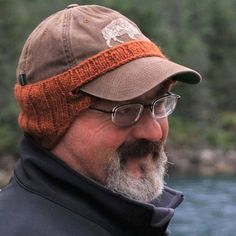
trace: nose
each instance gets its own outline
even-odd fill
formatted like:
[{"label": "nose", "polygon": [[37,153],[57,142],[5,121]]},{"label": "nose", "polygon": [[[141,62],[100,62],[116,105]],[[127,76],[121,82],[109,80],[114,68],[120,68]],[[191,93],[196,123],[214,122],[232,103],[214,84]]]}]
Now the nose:
[{"label": "nose", "polygon": [[144,139],[149,140],[154,142],[162,140],[165,140],[168,134],[168,119],[166,118],[158,119],[158,120],[153,117],[149,109],[146,109],[143,114],[139,121],[134,125],[131,132],[132,132],[132,137],[135,139]]}]

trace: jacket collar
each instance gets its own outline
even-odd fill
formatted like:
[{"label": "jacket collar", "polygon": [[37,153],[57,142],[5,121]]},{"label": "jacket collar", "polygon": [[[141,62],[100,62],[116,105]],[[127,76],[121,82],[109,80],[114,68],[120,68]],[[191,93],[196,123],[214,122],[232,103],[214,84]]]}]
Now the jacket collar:
[{"label": "jacket collar", "polygon": [[[110,221],[114,221],[114,225],[122,223],[122,227],[125,229],[124,225],[131,227],[142,235],[148,235],[146,231],[153,232],[157,232],[165,231],[174,213],[174,209],[183,201],[183,194],[167,187],[165,187],[162,195],[149,204],[145,204],[140,202],[131,200],[119,194],[113,192],[92,180],[81,175],[72,169],[53,154],[37,146],[30,138],[26,136],[21,143],[21,158],[16,167],[15,172],[15,176],[17,180],[23,187],[32,192],[59,204],[70,210],[102,225],[109,230],[112,230],[112,225]],[[103,215],[101,218],[101,211]]]}]

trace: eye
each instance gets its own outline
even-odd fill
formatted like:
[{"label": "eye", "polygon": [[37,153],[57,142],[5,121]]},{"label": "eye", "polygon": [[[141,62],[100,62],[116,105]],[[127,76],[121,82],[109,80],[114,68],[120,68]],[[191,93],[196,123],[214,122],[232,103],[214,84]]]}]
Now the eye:
[{"label": "eye", "polygon": [[177,96],[173,95],[171,95],[161,98],[154,103],[154,113],[155,117],[159,118],[168,116],[169,115],[173,112],[176,106],[177,100]]},{"label": "eye", "polygon": [[166,99],[164,98],[160,98],[162,99],[157,100],[154,105],[154,114],[158,114],[164,112],[166,107]]},{"label": "eye", "polygon": [[136,121],[139,117],[143,110],[143,106],[140,104],[130,104],[126,105],[122,105],[116,108],[114,111],[113,121],[123,126],[132,124],[132,123],[136,122]]}]

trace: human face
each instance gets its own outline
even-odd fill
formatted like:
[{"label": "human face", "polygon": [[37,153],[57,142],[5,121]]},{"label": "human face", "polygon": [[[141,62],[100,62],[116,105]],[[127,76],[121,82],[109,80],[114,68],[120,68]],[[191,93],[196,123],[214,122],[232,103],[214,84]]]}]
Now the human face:
[{"label": "human face", "polygon": [[[168,135],[168,122],[166,117],[158,120],[154,119],[150,111],[146,109],[140,120],[134,126],[122,128],[115,126],[112,122],[109,114],[104,113],[89,109],[87,109],[80,113],[58,145],[51,151],[67,163],[71,167],[80,173],[102,184],[115,191],[121,192],[126,191],[119,187],[113,188],[111,185],[120,180],[121,174],[124,174],[126,180],[133,181],[133,187],[141,188],[137,184],[142,181],[142,186],[149,185],[143,180],[148,179],[158,188],[155,193],[160,193],[163,186],[162,181],[164,173],[164,167],[166,160],[163,149],[163,145]],[[133,100],[127,102],[139,102],[143,104],[147,104],[155,98],[162,95],[163,90],[161,85]],[[113,107],[122,103],[101,100],[94,106],[107,110],[112,109]],[[122,173],[120,172],[114,180],[114,171],[122,169]],[[161,172],[158,176],[153,173],[158,171]],[[155,180],[159,177],[159,182]],[[147,190],[143,189],[144,193]]]}]

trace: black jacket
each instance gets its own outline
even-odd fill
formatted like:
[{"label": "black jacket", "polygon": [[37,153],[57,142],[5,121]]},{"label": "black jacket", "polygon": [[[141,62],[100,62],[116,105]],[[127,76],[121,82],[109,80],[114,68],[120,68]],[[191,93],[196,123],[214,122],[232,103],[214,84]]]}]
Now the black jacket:
[{"label": "black jacket", "polygon": [[131,200],[109,190],[89,179],[77,173],[52,154],[40,148],[32,142],[29,138],[25,138],[22,143],[21,148],[21,157],[15,168],[14,175],[9,183],[0,193],[0,236],[112,236],[157,236],[166,235],[166,231],[168,224],[174,213],[173,209],[181,203],[183,198],[182,194],[166,187],[162,196],[156,199],[151,204],[144,204],[140,202]]}]

